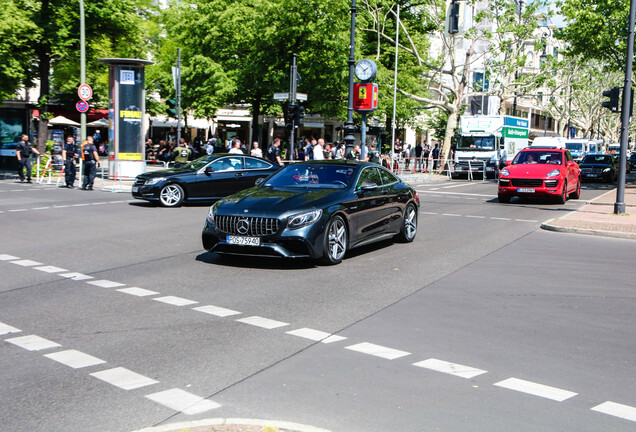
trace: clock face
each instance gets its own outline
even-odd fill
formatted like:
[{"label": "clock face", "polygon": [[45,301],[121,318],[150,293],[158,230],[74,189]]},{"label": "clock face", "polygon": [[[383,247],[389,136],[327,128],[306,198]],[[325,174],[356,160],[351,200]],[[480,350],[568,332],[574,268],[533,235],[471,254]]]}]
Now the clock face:
[{"label": "clock face", "polygon": [[358,61],[355,67],[355,74],[358,79],[362,81],[367,81],[371,79],[375,76],[377,69],[375,63],[371,60],[367,59],[363,59]]}]

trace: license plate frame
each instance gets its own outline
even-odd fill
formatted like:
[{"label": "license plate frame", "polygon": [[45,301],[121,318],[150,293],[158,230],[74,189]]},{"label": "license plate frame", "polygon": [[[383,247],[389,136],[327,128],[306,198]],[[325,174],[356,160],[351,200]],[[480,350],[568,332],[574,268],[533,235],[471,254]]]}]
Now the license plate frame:
[{"label": "license plate frame", "polygon": [[536,191],[536,189],[534,188],[517,188],[517,192],[520,193],[535,193]]},{"label": "license plate frame", "polygon": [[226,242],[229,244],[243,246],[261,246],[261,238],[259,237],[237,236],[235,235],[226,235]]}]

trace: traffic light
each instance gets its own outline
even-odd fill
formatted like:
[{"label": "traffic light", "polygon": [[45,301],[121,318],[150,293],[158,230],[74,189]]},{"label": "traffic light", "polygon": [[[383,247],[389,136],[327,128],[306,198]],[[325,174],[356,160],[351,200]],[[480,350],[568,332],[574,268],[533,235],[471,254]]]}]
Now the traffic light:
[{"label": "traffic light", "polygon": [[294,119],[295,123],[298,127],[303,125],[302,120],[305,116],[304,112],[305,108],[301,106],[297,105],[295,105],[294,112]]},{"label": "traffic light", "polygon": [[610,90],[604,91],[602,92],[603,97],[609,97],[609,100],[602,102],[602,106],[609,109],[612,112],[619,112],[619,107],[620,87],[615,87]]},{"label": "traffic light", "polygon": [[177,118],[178,116],[177,100],[178,99],[174,98],[166,101],[167,106],[168,104],[168,108],[166,111],[166,115],[169,117],[173,118]]},{"label": "traffic light", "polygon": [[285,120],[286,126],[287,128],[291,128],[293,123],[295,122],[295,113],[298,106],[299,105],[289,104],[286,109],[284,113],[285,115]]},{"label": "traffic light", "polygon": [[449,10],[448,21],[448,34],[455,34],[459,32],[459,27],[460,3],[454,0],[450,4]]}]

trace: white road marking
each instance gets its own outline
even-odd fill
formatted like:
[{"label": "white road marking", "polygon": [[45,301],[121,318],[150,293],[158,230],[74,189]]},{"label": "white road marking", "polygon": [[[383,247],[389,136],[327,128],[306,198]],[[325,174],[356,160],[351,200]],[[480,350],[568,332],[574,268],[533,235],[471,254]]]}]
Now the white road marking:
[{"label": "white road marking", "polygon": [[453,195],[470,196],[474,197],[493,198],[497,196],[497,195],[482,194],[468,193],[455,192],[445,191],[437,191],[437,189],[431,189],[427,190],[421,191],[432,194],[449,195]]},{"label": "white road marking", "polygon": [[468,215],[464,216],[468,218],[484,219],[487,217],[483,216],[469,215]]},{"label": "white road marking", "polygon": [[348,338],[340,336],[330,334],[330,333],[308,328],[300,328],[302,329],[292,330],[285,333],[323,343],[330,343],[337,342]]},{"label": "white road marking", "polygon": [[607,401],[590,409],[594,411],[599,412],[621,418],[627,420],[631,421],[636,422],[636,408],[631,406],[621,404],[609,401]]},{"label": "white road marking", "polygon": [[212,305],[207,305],[205,306],[197,307],[193,308],[193,310],[221,317],[226,317],[228,316],[241,314],[241,312],[236,311]]},{"label": "white road marking", "polygon": [[30,209],[32,210],[41,210],[50,209],[50,207],[39,207],[35,208]]},{"label": "white road marking", "polygon": [[30,260],[23,259],[25,260],[10,261],[11,263],[27,267],[31,266],[42,265],[42,263]]},{"label": "white road marking", "polygon": [[91,204],[89,203],[82,203],[80,204],[73,204],[72,207],[77,207],[88,206]]},{"label": "white road marking", "polygon": [[42,271],[48,273],[52,273],[65,272],[69,270],[53,266],[47,266],[49,265],[45,266],[35,267],[36,270]]},{"label": "white road marking", "polygon": [[93,356],[72,349],[53,353],[44,355],[44,356],[74,369],[77,369],[100,364],[106,363],[105,361]]},{"label": "white road marking", "polygon": [[495,220],[510,221],[513,219],[507,218],[495,217],[491,217],[488,219]]},{"label": "white road marking", "polygon": [[128,288],[118,289],[117,291],[136,296],[141,297],[159,294],[158,292],[153,291],[137,287],[132,287]]},{"label": "white road marking", "polygon": [[71,279],[76,281],[80,281],[84,280],[93,279],[93,278],[94,277],[83,274],[75,272],[68,272],[70,273],[59,274],[59,277],[60,276]]},{"label": "white road marking", "polygon": [[121,388],[125,390],[130,390],[158,383],[158,381],[136,373],[122,367],[118,367],[98,372],[92,373],[90,375],[117,387]]},{"label": "white road marking", "polygon": [[106,202],[94,202],[96,203],[91,203],[91,205],[100,205],[109,204]]},{"label": "white road marking", "polygon": [[221,405],[190,393],[176,388],[147,395],[145,397],[166,407],[189,415],[200,413],[213,409],[219,408]]},{"label": "white road marking", "polygon": [[539,221],[535,220],[518,219],[515,219],[515,221],[520,222],[539,223],[537,222]]},{"label": "white road marking", "polygon": [[154,298],[151,300],[154,300],[160,302],[177,306],[184,306],[193,304],[197,304],[199,302],[191,300],[174,296],[165,296],[163,297]]},{"label": "white road marking", "polygon": [[126,285],[124,284],[108,280],[97,280],[93,281],[89,281],[85,283],[104,288],[112,288],[124,286]]},{"label": "white road marking", "polygon": [[437,215],[439,213],[432,212],[420,211],[421,214],[433,215]]},{"label": "white road marking", "polygon": [[12,210],[8,210],[8,212],[21,212],[29,210],[27,209],[10,209]]},{"label": "white road marking", "polygon": [[464,378],[471,378],[488,372],[487,371],[463,365],[431,358],[420,362],[414,363],[413,366],[425,368],[440,372],[445,373]]},{"label": "white road marking", "polygon": [[255,326],[267,329],[272,329],[289,325],[290,324],[278,321],[257,316],[248,317],[236,320],[236,321]]},{"label": "white road marking", "polygon": [[394,349],[370,343],[365,342],[359,344],[353,345],[346,347],[346,349],[387,359],[391,360],[406,356],[412,354],[407,352]]},{"label": "white road marking", "polygon": [[459,217],[462,215],[456,214],[451,214],[445,213],[441,215],[446,216]]},{"label": "white road marking", "polygon": [[577,393],[557,388],[536,383],[515,378],[510,378],[494,384],[496,386],[505,388],[553,400],[561,402],[577,395]]},{"label": "white road marking", "polygon": [[29,336],[24,336],[8,339],[6,341],[29,351],[37,351],[55,347],[62,346],[57,343],[43,338],[36,335],[27,335]]},{"label": "white road marking", "polygon": [[21,332],[21,330],[16,328],[0,322],[0,335],[2,335]]},{"label": "white road marking", "polygon": [[0,261],[6,261],[15,260],[19,258],[19,257],[14,256],[6,254],[0,254]]},{"label": "white road marking", "polygon": [[53,208],[66,208],[70,207],[70,205],[54,205]]},{"label": "white road marking", "polygon": [[456,184],[442,187],[442,189],[455,188],[460,187],[471,186],[476,185],[481,183],[462,183],[460,184]]}]

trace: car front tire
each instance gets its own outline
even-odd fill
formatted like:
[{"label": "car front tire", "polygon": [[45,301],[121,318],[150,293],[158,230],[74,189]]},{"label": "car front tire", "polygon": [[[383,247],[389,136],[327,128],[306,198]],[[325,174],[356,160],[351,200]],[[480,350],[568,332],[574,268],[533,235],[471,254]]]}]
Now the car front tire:
[{"label": "car front tire", "polygon": [[411,203],[406,206],[404,211],[401,230],[397,237],[398,241],[406,243],[413,241],[417,233],[417,210],[415,206]]},{"label": "car front tire", "polygon": [[570,194],[570,198],[575,199],[579,199],[581,194],[581,182],[580,177],[577,182],[577,187],[575,191]]},{"label": "car front tire", "polygon": [[183,188],[177,184],[168,184],[161,188],[159,196],[159,200],[162,206],[169,207],[177,207],[181,205],[185,197],[185,194]]},{"label": "car front tire", "polygon": [[562,192],[558,198],[557,197],[557,202],[560,204],[565,204],[567,200],[567,181],[564,181],[563,183],[563,187]]},{"label": "car front tire", "polygon": [[328,222],[324,240],[324,254],[322,258],[323,264],[330,265],[340,264],[346,253],[348,244],[348,235],[346,223],[341,216],[335,216]]}]

